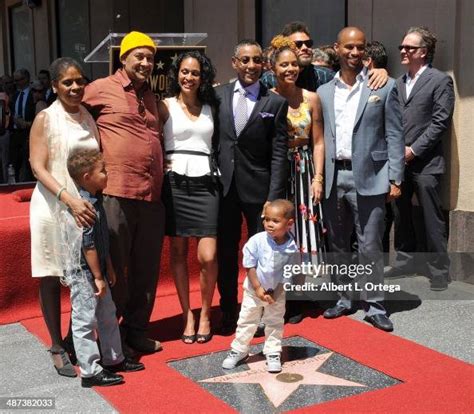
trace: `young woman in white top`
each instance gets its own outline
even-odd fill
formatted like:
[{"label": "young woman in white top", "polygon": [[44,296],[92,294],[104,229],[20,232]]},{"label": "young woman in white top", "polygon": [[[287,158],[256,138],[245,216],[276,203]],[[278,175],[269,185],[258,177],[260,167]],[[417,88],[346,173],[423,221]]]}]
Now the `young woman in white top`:
[{"label": "young woman in white top", "polygon": [[[217,145],[216,139],[217,135],[214,115],[217,105],[217,100],[212,86],[214,81],[215,71],[210,61],[205,55],[194,51],[181,54],[170,70],[169,97],[159,103],[160,120],[163,124],[164,141],[166,156],[166,172],[162,192],[166,210],[166,233],[171,239],[171,267],[183,313],[184,330],[182,337],[183,342],[189,344],[194,342],[205,343],[211,339],[210,312],[217,275],[216,243],[219,194],[218,172],[215,166],[213,153]],[[190,236],[198,239],[197,256],[200,266],[200,280],[202,307],[197,331],[196,332],[194,315],[191,309],[189,297],[189,278],[187,264],[188,244]]]}]

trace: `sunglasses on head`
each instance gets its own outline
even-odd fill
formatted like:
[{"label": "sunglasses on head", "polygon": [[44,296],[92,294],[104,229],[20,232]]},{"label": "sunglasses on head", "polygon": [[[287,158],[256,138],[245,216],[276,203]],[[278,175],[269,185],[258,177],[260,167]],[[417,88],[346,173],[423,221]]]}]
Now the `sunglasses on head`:
[{"label": "sunglasses on head", "polygon": [[417,46],[403,45],[399,45],[398,47],[399,51],[402,51],[404,49],[408,52],[409,52],[422,48],[426,47],[424,46]]},{"label": "sunglasses on head", "polygon": [[302,40],[294,41],[295,44],[298,49],[299,49],[304,45],[310,48],[312,47],[314,43],[312,39],[307,39],[309,40]]}]

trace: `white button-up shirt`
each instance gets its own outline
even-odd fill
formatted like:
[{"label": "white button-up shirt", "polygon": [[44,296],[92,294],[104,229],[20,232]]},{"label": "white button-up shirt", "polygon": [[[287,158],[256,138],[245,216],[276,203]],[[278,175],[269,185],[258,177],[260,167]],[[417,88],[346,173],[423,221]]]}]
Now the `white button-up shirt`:
[{"label": "white button-up shirt", "polygon": [[249,119],[258,98],[260,90],[260,82],[258,81],[253,84],[249,86],[245,87],[241,84],[239,80],[237,80],[234,87],[233,104],[233,113],[235,118],[235,112],[239,95],[240,94],[236,92],[241,88],[245,89],[246,93],[247,93],[246,97],[247,109],[247,119]]},{"label": "white button-up shirt", "polygon": [[426,69],[428,65],[423,65],[418,71],[413,78],[411,78],[409,73],[406,74],[406,78],[405,82],[406,86],[406,94],[407,98],[409,97],[412,90],[416,82],[420,76]]},{"label": "white button-up shirt", "polygon": [[[283,273],[285,265],[293,265],[300,262],[299,252],[294,239],[290,236],[286,242],[282,244],[277,244],[267,232],[263,231],[252,236],[244,246],[243,251],[243,267],[247,269],[252,268],[256,268],[256,272],[259,282],[265,290],[274,289],[284,280]],[[251,289],[251,284],[247,282],[243,285]]]},{"label": "white button-up shirt", "polygon": [[365,67],[357,76],[355,84],[352,87],[346,84],[340,77],[340,72],[336,73],[334,105],[335,111],[336,143],[336,159],[341,160],[351,160],[352,156],[352,139],[354,124],[364,82],[367,76],[367,71]]}]

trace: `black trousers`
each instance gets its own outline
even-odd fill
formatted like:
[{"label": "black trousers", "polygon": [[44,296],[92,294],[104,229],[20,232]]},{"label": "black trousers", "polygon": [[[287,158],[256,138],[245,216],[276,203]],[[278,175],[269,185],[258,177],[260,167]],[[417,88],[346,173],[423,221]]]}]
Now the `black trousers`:
[{"label": "black trousers", "polygon": [[15,178],[17,182],[33,181],[34,180],[29,161],[29,129],[14,129],[11,134],[10,143],[10,162],[13,166],[15,170]]},{"label": "black trousers", "polygon": [[248,235],[249,238],[256,233],[263,230],[262,220],[261,216],[263,204],[255,204],[243,203],[240,199],[234,181],[233,181],[227,195],[223,197],[220,206],[218,225],[218,262],[219,268],[217,285],[220,295],[220,305],[222,312],[229,313],[237,313],[238,299],[239,244],[241,237],[242,218],[245,217],[247,225]]},{"label": "black trousers", "polygon": [[145,336],[149,321],[153,309],[157,285],[162,245],[164,235],[165,217],[163,204],[159,201],[152,202],[109,196],[104,196],[104,203],[110,235],[110,254],[117,278],[116,284],[112,289],[112,296],[116,305],[118,318],[122,317],[121,327],[126,329],[127,335],[136,336]]},{"label": "black trousers", "polygon": [[415,228],[413,221],[412,198],[415,193],[423,213],[423,218],[426,237],[424,241],[426,248],[426,253],[419,261],[427,264],[429,278],[448,278],[449,262],[447,255],[447,229],[441,203],[439,183],[441,175],[429,174],[415,174],[407,171],[402,187],[402,196],[396,200],[394,205],[395,227],[395,249],[397,253],[396,266],[402,268],[416,266],[418,259],[415,264],[413,253],[417,251],[417,244]]}]

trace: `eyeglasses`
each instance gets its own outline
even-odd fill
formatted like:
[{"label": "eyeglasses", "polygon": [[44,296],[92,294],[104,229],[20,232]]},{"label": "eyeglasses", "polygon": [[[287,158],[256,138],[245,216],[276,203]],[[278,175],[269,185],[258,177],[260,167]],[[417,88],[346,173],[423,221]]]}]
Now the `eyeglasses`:
[{"label": "eyeglasses", "polygon": [[294,43],[299,50],[303,45],[304,45],[309,48],[311,48],[312,47],[314,43],[312,39],[307,39],[309,40],[302,40],[294,41]]},{"label": "eyeglasses", "polygon": [[245,56],[241,58],[235,56],[233,57],[241,63],[241,64],[246,65],[250,63],[250,61],[252,61],[257,65],[261,65],[263,62],[263,57],[259,56],[251,57]]},{"label": "eyeglasses", "polygon": [[14,82],[20,82],[26,79],[25,77],[20,77],[22,78],[14,78]]},{"label": "eyeglasses", "polygon": [[407,52],[411,52],[413,51],[421,48],[425,48],[427,46],[417,46],[403,45],[399,45],[398,47],[399,51],[402,51],[404,48]]},{"label": "eyeglasses", "polygon": [[35,92],[42,93],[43,91],[43,89],[39,89],[33,88],[32,91]]}]

